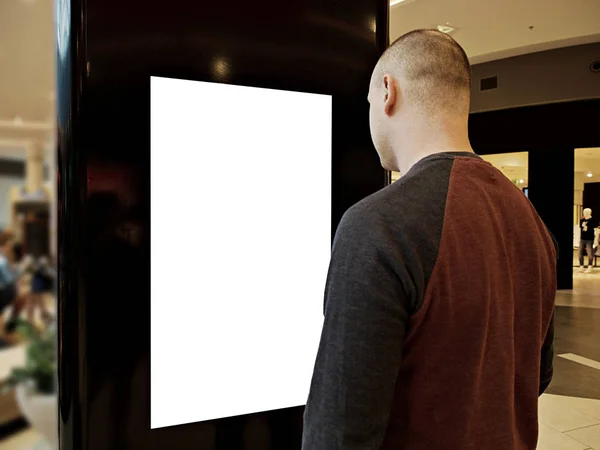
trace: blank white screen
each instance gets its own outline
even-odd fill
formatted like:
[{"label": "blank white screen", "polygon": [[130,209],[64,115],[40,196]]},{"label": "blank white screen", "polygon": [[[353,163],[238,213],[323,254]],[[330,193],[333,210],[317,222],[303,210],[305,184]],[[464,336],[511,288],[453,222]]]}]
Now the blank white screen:
[{"label": "blank white screen", "polygon": [[322,312],[324,287],[330,255],[331,229],[331,152],[332,102],[330,96],[152,77],[151,88],[151,429],[302,405],[306,402],[323,321]]}]

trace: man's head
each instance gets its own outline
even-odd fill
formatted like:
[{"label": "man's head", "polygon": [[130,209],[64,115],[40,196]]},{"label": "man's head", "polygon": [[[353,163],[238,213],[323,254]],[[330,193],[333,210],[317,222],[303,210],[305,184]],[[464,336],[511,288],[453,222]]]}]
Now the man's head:
[{"label": "man's head", "polygon": [[417,30],[401,36],[382,55],[372,75],[369,92],[371,133],[373,141],[385,168],[391,170],[399,170],[398,160],[408,147],[419,144],[425,129],[439,129],[439,133],[452,133],[457,129],[466,132],[470,103],[471,74],[469,61],[464,51],[452,37],[435,30]]},{"label": "man's head", "polygon": [[586,208],[583,210],[584,218],[588,219],[592,217],[592,209],[588,208]]}]

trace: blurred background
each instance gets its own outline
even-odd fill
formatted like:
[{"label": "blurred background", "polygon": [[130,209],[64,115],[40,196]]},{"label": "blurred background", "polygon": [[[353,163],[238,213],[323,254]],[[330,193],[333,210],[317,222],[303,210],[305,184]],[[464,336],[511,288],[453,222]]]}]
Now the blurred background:
[{"label": "blurred background", "polygon": [[[56,199],[55,184],[55,94],[53,1],[49,0],[1,0],[0,5],[0,390],[0,439],[12,435],[28,426],[22,410],[34,409],[34,414],[46,416],[44,420],[53,421],[55,398],[54,378],[55,364],[53,329],[55,314]],[[23,448],[31,448],[40,438],[34,434]],[[40,402],[50,404],[46,408],[37,406]],[[44,394],[37,396],[29,395],[34,391]],[[0,449],[8,445],[0,440]]]}]

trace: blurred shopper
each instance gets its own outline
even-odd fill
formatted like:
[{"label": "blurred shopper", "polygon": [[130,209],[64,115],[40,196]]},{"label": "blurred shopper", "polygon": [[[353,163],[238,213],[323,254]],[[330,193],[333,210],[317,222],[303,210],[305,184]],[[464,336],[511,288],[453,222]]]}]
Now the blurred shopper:
[{"label": "blurred shopper", "polygon": [[15,278],[15,294],[12,301],[10,315],[5,324],[5,331],[11,333],[16,330],[18,319],[20,318],[22,310],[27,306],[29,299],[29,289],[24,287],[24,277],[27,273],[32,261],[31,257],[23,255],[23,246],[19,243],[12,244],[12,254],[13,258],[11,262],[11,267],[12,273]]},{"label": "blurred shopper", "polygon": [[28,303],[28,320],[33,324],[35,319],[35,311],[39,309],[42,320],[46,323],[50,323],[54,317],[49,311],[46,303],[47,297],[53,291],[55,275],[50,265],[47,257],[40,257],[32,264],[31,273],[31,288]]},{"label": "blurred shopper", "polygon": [[10,234],[2,231],[0,234],[0,315],[4,312],[6,308],[12,304],[16,297],[17,291],[17,278],[12,268],[11,262],[12,258],[12,238]]},{"label": "blurred shopper", "polygon": [[396,40],[380,58],[372,77],[369,95],[372,138],[385,168],[403,173],[399,181],[351,208],[340,223],[334,244],[325,297],[325,320],[305,415],[303,450],[475,450],[535,450],[538,436],[538,398],[552,378],[553,326],[557,252],[554,241],[527,198],[503,174],[473,153],[468,136],[471,79],[469,62],[463,49],[448,35],[435,31],[414,31]]}]

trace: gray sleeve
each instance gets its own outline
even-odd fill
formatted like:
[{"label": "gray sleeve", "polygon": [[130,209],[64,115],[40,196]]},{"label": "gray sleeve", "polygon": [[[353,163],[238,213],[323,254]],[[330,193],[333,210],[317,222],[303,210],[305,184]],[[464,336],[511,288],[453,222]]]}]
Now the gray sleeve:
[{"label": "gray sleeve", "polygon": [[394,394],[408,318],[406,297],[401,282],[393,268],[386,245],[389,241],[373,219],[367,219],[364,214],[348,213],[339,228],[334,245],[325,296],[324,325],[309,396],[305,411],[302,450],[378,450],[384,440]]},{"label": "gray sleeve", "polygon": [[553,376],[554,341],[554,314],[553,314],[542,348],[541,354],[540,383],[539,395],[543,394],[551,383]]}]

